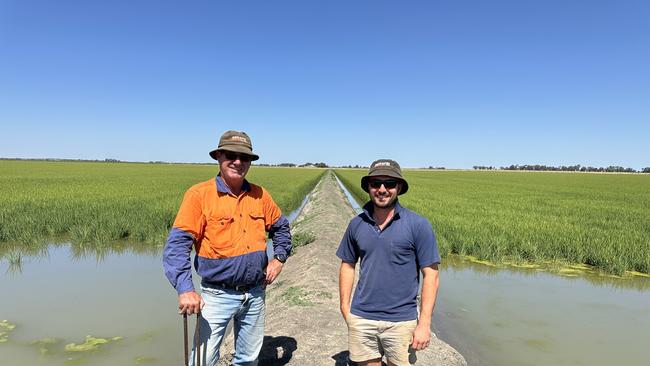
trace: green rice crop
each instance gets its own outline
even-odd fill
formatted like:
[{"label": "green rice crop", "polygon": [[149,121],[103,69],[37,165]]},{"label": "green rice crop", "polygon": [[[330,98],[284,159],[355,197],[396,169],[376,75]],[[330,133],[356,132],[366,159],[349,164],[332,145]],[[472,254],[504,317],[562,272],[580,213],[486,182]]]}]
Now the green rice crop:
[{"label": "green rice crop", "polygon": [[[404,175],[409,183],[409,192],[399,198],[402,204],[428,218],[436,232],[442,254],[456,254],[474,256],[482,260],[501,262],[535,263],[549,261],[565,261],[571,263],[587,264],[615,274],[631,271],[650,273],[650,176],[638,174],[602,174],[580,173],[443,171],[405,170]],[[367,171],[340,169],[335,172],[360,203],[368,201],[368,194],[360,190],[359,181]]]},{"label": "green rice crop", "polygon": [[[214,177],[218,172],[218,165],[68,162],[24,161],[0,161],[0,242],[15,242],[28,244],[39,244],[47,240],[60,241],[69,240],[77,244],[93,243],[98,245],[121,239],[154,244],[162,244],[174,220],[185,190],[192,185]],[[320,169],[274,168],[252,166],[247,179],[266,188],[285,214],[297,208],[303,198],[315,185],[324,171]]]}]

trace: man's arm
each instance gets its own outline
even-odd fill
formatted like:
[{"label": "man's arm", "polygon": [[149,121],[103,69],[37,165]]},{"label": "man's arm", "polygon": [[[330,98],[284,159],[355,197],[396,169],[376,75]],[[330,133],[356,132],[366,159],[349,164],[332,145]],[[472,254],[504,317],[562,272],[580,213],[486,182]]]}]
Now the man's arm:
[{"label": "man's arm", "polygon": [[[284,216],[280,216],[278,220],[272,225],[269,231],[269,236],[273,241],[274,254],[282,255],[286,258],[290,255],[292,247],[291,240],[290,225],[288,219]],[[275,258],[268,263],[266,270],[266,284],[270,284],[273,283],[282,270],[284,264]]]},{"label": "man's arm", "polygon": [[163,264],[167,278],[178,293],[179,313],[186,313],[190,315],[199,312],[204,304],[202,298],[194,290],[192,279],[192,275],[190,254],[193,243],[193,237],[188,233],[174,227],[169,234],[163,255]]},{"label": "man's arm", "polygon": [[348,263],[342,260],[339,275],[339,284],[340,306],[340,310],[345,320],[347,321],[350,312],[351,296],[355,275],[355,263]]},{"label": "man's arm", "polygon": [[421,305],[420,314],[417,325],[413,333],[413,339],[410,347],[416,350],[422,350],[429,346],[430,340],[430,334],[431,320],[437,294],[437,290],[439,285],[439,277],[438,264],[434,264],[422,268],[421,271],[423,275],[423,284],[421,294]]},{"label": "man's arm", "polygon": [[173,226],[168,236],[163,255],[163,265],[167,278],[178,294],[179,312],[189,314],[198,313],[204,304],[202,298],[193,290],[191,260],[190,253],[195,242],[202,237],[205,224],[205,219],[202,213],[200,197],[190,189],[185,194]]}]

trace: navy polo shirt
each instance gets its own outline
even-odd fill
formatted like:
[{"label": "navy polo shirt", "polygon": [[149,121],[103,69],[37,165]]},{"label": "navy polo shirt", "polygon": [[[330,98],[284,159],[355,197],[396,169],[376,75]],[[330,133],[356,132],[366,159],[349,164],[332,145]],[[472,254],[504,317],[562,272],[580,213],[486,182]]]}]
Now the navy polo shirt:
[{"label": "navy polo shirt", "polygon": [[351,305],[351,313],[366,319],[388,321],[405,321],[417,319],[417,304],[416,299],[419,287],[419,269],[440,262],[440,258],[435,235],[428,220],[396,203],[394,216],[381,232],[372,216],[373,204],[369,201],[364,207],[364,211],[350,221],[336,254],[344,262],[355,264],[360,258],[360,275]]}]

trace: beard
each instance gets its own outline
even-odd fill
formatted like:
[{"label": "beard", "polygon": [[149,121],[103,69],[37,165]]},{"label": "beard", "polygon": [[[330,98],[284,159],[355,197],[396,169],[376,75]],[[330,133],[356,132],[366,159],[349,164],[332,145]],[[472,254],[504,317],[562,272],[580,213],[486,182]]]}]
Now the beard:
[{"label": "beard", "polygon": [[378,208],[384,209],[388,209],[392,208],[396,205],[397,201],[397,195],[395,195],[395,196],[386,201],[379,202],[379,201],[376,197],[372,197],[372,201],[374,206]]}]

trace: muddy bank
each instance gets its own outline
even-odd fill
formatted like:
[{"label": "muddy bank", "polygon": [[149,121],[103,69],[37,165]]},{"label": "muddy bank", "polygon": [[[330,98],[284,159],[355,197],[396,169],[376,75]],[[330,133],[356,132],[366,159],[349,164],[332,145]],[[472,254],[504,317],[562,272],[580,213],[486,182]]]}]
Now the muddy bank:
[{"label": "muddy bank", "polygon": [[[267,309],[264,345],[260,357],[260,365],[347,365],[347,327],[339,311],[338,286],[338,272],[340,261],[335,255],[336,249],[349,221],[355,214],[336,181],[332,172],[327,172],[314,189],[308,202],[298,217],[293,228],[294,234],[312,234],[315,241],[297,248],[287,262],[278,280],[267,289]],[[433,336],[430,348],[415,354],[415,365],[467,365],[464,359],[455,349]],[[221,365],[228,365],[232,354],[232,335],[223,344]]]}]

